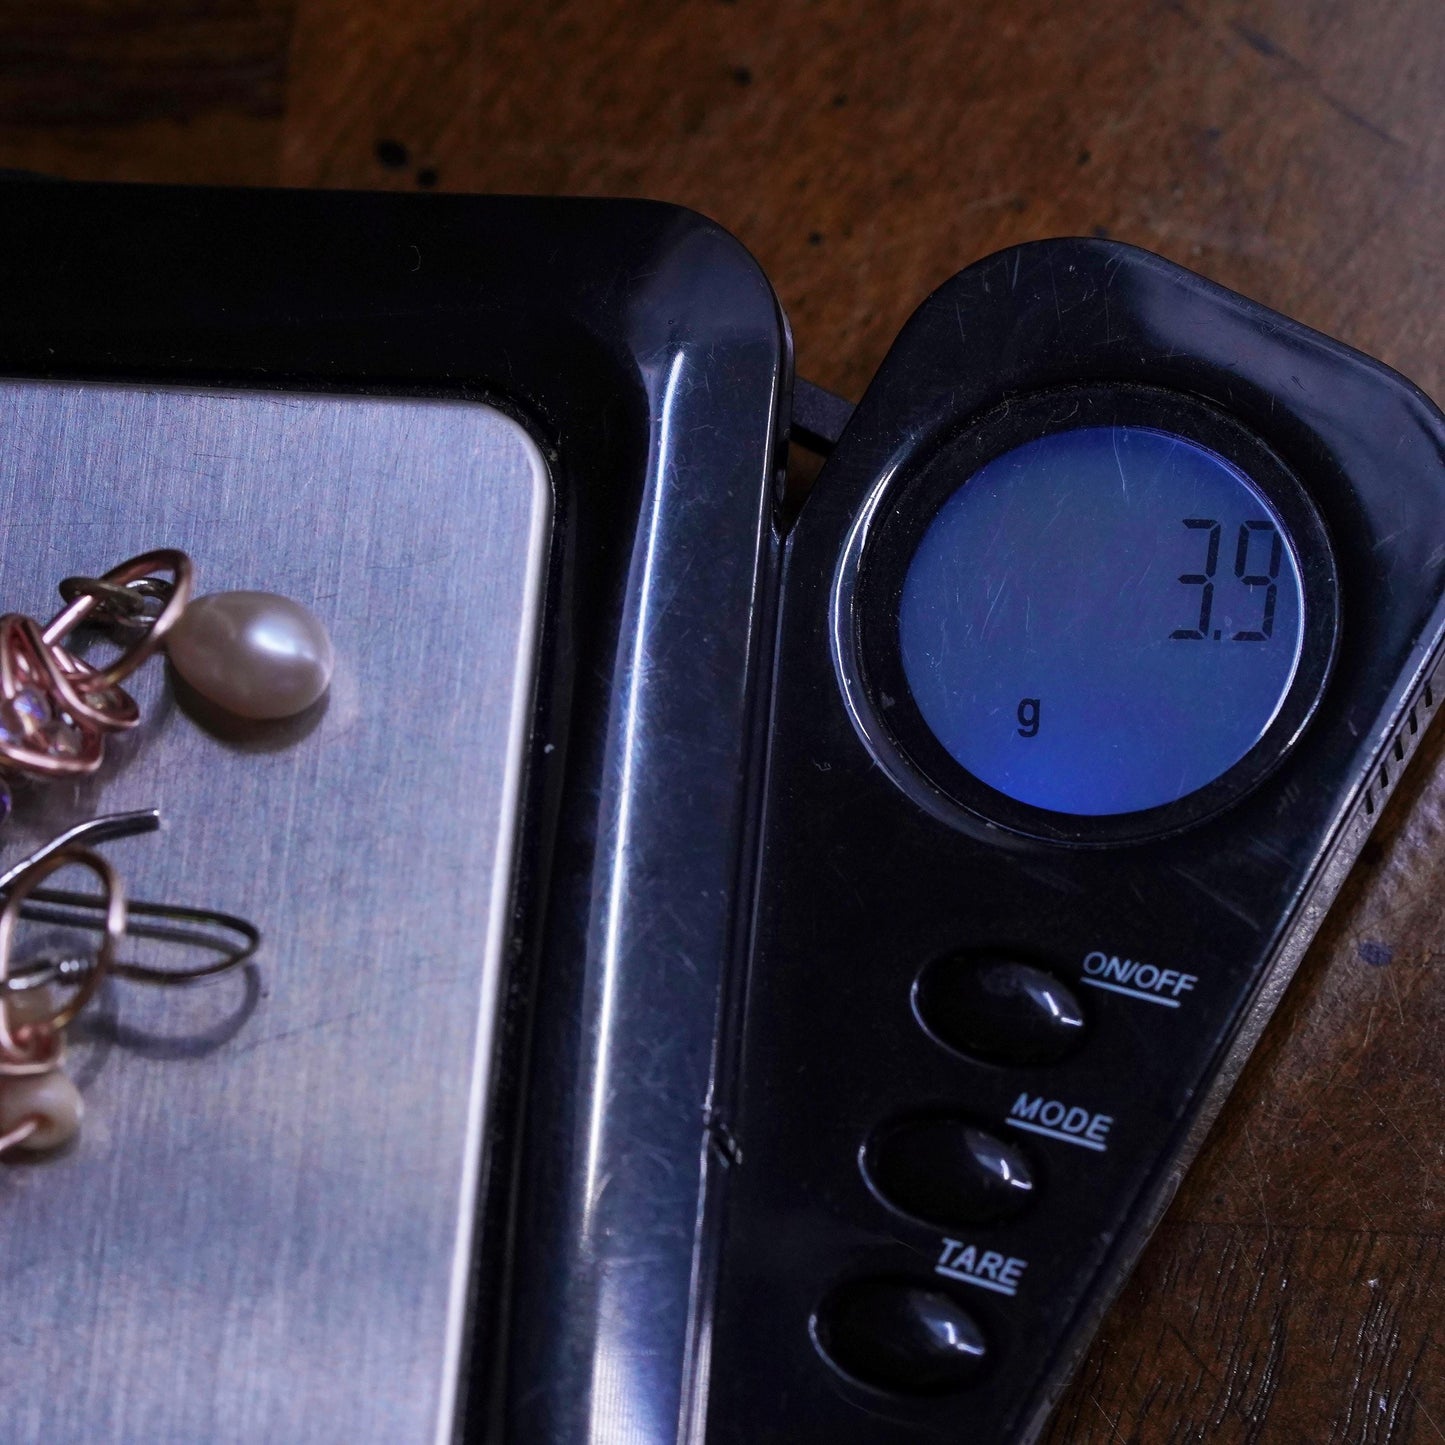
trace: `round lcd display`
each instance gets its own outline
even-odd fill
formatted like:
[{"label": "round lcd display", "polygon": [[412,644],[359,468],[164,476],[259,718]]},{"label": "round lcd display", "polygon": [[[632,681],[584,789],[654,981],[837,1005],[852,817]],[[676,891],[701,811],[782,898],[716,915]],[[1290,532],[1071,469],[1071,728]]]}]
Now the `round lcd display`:
[{"label": "round lcd display", "polygon": [[1302,656],[1305,608],[1297,546],[1264,491],[1231,461],[1195,441],[1150,426],[1100,425],[1056,431],[1016,446],[983,465],[943,502],[906,565],[898,606],[898,640],[903,674],[922,720],[949,756],[976,779],[1016,802],[1068,816],[1103,817],[1165,807],[1218,780],[1258,743],[1284,703]]}]

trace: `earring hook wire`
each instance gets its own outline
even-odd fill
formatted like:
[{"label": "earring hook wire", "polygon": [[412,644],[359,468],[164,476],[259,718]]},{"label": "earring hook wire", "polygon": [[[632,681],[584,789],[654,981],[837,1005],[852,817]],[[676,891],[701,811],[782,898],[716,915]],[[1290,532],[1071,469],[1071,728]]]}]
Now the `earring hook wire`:
[{"label": "earring hook wire", "polygon": [[[134,899],[128,901],[129,922],[125,931],[132,938],[214,949],[216,956],[206,964],[188,970],[174,970],[111,958],[104,971],[129,981],[167,987],[186,986],[210,981],[247,963],[259,949],[263,936],[253,923],[235,914],[177,904]],[[20,878],[61,852],[156,831],[160,825],[160,811],[153,808],[97,817],[71,827],[0,874],[0,894],[9,895]],[[29,920],[106,931],[105,920],[89,915],[106,906],[107,899],[92,894],[34,887],[21,901],[19,915]],[[17,992],[55,982],[83,982],[98,967],[96,958],[49,959],[8,969],[0,989]],[[206,932],[206,928],[233,933],[240,944],[228,946]]]}]

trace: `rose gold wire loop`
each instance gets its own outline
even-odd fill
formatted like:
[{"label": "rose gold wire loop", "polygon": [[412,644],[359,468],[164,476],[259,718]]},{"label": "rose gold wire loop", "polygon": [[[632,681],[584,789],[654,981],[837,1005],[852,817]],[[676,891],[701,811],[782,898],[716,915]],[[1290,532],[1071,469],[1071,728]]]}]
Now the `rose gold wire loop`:
[{"label": "rose gold wire loop", "polygon": [[14,936],[22,904],[46,879],[68,864],[87,867],[101,883],[104,900],[103,934],[92,968],[83,976],[65,1002],[48,1019],[29,1021],[12,1030],[8,1008],[0,1004],[0,1054],[23,1060],[26,1054],[25,1040],[47,1032],[58,1036],[87,1004],[114,963],[118,945],[125,933],[127,912],[123,891],[113,867],[99,854],[83,847],[69,846],[39,858],[10,885],[0,916],[0,1001],[8,992],[13,970],[11,957]]},{"label": "rose gold wire loop", "polygon": [[0,1079],[50,1073],[61,1064],[64,1052],[62,1036],[44,1020],[38,1025],[28,1021],[11,1032],[21,1051],[12,1058],[0,1051]]},{"label": "rose gold wire loop", "polygon": [[10,1131],[0,1136],[0,1155],[4,1154],[7,1150],[21,1144],[40,1128],[43,1122],[39,1117],[31,1116],[24,1119]]},{"label": "rose gold wire loop", "polygon": [[[0,700],[11,707],[10,736],[0,738],[0,761],[26,772],[44,777],[80,776],[97,770],[103,756],[103,735],[93,716],[95,709],[80,702],[63,670],[63,659],[45,644],[39,625],[23,614],[0,615]],[[33,694],[29,702],[45,714],[34,719],[33,728],[21,724],[15,703],[26,692]],[[64,727],[73,734],[70,751],[59,751],[53,746],[57,729]],[[135,704],[127,697],[130,709],[116,709],[116,726],[129,726],[127,719]],[[70,712],[69,721],[59,716],[61,711]]]},{"label": "rose gold wire loop", "polygon": [[137,725],[140,715],[134,699],[119,685],[91,689],[87,681],[95,675],[96,669],[58,644],[52,644],[46,649],[55,666],[53,686],[65,709],[75,721],[82,721],[104,732],[127,730]]},{"label": "rose gold wire loop", "polygon": [[[153,621],[130,647],[105,668],[86,668],[75,684],[81,693],[92,693],[114,688],[154,654],[191,599],[193,587],[193,566],[187,554],[177,549],[157,549],[136,556],[103,574],[99,581],[121,587],[164,571],[173,579],[170,595]],[[86,590],[65,606],[42,630],[46,646],[61,649],[68,635],[102,605],[103,594]]]},{"label": "rose gold wire loop", "polygon": [[[175,549],[157,549],[126,561],[97,579],[68,578],[61,588],[67,604],[44,628],[18,612],[0,616],[0,703],[5,706],[3,735],[0,739],[0,763],[40,777],[72,777],[93,773],[101,764],[105,734],[135,727],[140,710],[119,683],[154,653],[187,604],[192,593],[193,569],[187,554]],[[136,640],[106,667],[96,667],[70,653],[65,644],[71,632],[94,615],[115,614],[117,601],[133,583],[142,594],[162,601],[160,611],[141,625]],[[153,575],[158,572],[170,574],[168,583]],[[133,618],[127,630],[136,631],[137,620]]]}]

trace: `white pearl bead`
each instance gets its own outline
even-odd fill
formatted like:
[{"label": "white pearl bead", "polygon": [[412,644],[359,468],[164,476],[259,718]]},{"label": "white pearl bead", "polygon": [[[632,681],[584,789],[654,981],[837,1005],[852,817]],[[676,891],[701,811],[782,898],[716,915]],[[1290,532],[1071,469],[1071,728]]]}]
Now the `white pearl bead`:
[{"label": "white pearl bead", "polygon": [[38,1128],[14,1148],[37,1152],[54,1149],[64,1144],[77,1133],[83,1116],[83,1101],[77,1088],[63,1071],[53,1070],[45,1074],[0,1078],[0,1135],[10,1132],[29,1119],[37,1119]]},{"label": "white pearl bead", "polygon": [[334,665],[333,647],[323,623],[308,609],[290,598],[264,592],[238,591],[206,595],[190,603],[167,636],[167,652],[178,673],[195,691],[230,713],[249,719],[276,719],[293,716],[316,702],[328,688]]}]

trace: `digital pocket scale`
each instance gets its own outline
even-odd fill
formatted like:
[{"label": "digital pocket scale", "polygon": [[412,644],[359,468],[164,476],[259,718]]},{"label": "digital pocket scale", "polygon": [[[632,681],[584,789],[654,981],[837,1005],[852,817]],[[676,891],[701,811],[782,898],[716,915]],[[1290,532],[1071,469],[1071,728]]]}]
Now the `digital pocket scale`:
[{"label": "digital pocket scale", "polygon": [[[78,1051],[90,1115],[78,1146],[52,1161],[0,1168],[0,1270],[22,1335],[0,1379],[7,1440],[715,1445],[1031,1441],[1173,1191],[1433,713],[1445,614],[1445,421],[1421,394],[1385,367],[1147,253],[1101,239],[1036,242],[973,264],[913,316],[855,410],[793,380],[788,328],[769,284],[733,239],[696,215],[654,203],[92,187],[17,179],[0,183],[0,478],[4,607],[44,613],[54,581],[159,545],[189,550],[202,585],[286,591],[321,612],[339,654],[330,706],[287,736],[213,737],[172,707],[159,675],[139,701],[150,720],[97,778],[19,802],[12,849],[96,813],[159,805],[166,833],[112,849],[134,893],[210,904],[255,918],[267,947],[235,995],[137,1001],[117,985]],[[830,455],[796,520],[779,502],[788,445],[802,438]]]}]

